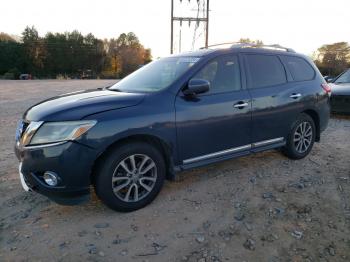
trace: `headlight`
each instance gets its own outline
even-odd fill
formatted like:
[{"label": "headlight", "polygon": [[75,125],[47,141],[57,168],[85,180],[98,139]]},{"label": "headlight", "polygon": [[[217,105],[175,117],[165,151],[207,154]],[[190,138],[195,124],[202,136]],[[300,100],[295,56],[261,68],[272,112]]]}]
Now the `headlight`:
[{"label": "headlight", "polygon": [[59,142],[73,140],[79,137],[88,131],[92,127],[96,124],[96,120],[78,121],[54,122],[47,122],[41,125],[30,141],[30,145],[43,144]]}]

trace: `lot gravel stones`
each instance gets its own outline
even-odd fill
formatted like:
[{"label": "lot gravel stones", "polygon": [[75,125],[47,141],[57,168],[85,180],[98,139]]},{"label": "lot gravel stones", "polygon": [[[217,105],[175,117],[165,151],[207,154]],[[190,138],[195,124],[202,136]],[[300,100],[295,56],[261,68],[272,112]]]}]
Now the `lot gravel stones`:
[{"label": "lot gravel stones", "polygon": [[350,261],[350,117],[333,116],[325,133],[307,158],[299,161],[289,160],[277,151],[270,151],[224,162],[180,174],[176,182],[167,182],[161,193],[151,205],[132,213],[117,213],[105,207],[94,195],[89,203],[79,206],[60,206],[40,195],[24,192],[21,188],[17,171],[18,164],[13,152],[14,132],[17,121],[27,107],[49,97],[63,93],[109,85],[115,81],[93,80],[51,81],[0,81],[0,261],[110,261],[243,261]]}]

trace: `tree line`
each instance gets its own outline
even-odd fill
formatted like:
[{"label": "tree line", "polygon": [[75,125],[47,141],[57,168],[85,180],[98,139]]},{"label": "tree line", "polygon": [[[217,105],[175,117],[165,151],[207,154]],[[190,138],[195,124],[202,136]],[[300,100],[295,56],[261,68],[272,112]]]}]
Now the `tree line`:
[{"label": "tree line", "polygon": [[[97,38],[92,34],[84,35],[77,31],[61,33],[47,33],[44,37],[40,37],[37,30],[33,27],[26,27],[22,34],[21,39],[17,40],[5,33],[0,33],[0,78],[17,79],[21,73],[28,73],[37,78],[55,78],[59,77],[80,78],[121,78],[129,74],[143,65],[151,61],[151,50],[144,47],[134,33],[121,34],[118,38],[106,39],[102,40]],[[319,48],[313,53],[312,57],[322,74],[334,77],[350,67],[350,48],[349,43],[345,42],[324,45]],[[264,41],[258,40],[252,40],[248,38],[241,38],[238,42],[251,43],[262,45]]]},{"label": "tree line", "polygon": [[325,76],[330,76],[334,77],[342,73],[345,69],[350,68],[350,48],[349,43],[345,42],[339,42],[337,43],[324,45],[317,50],[313,55],[313,59],[315,63],[321,72]]},{"label": "tree line", "polygon": [[40,37],[37,30],[33,27],[26,27],[22,34],[20,41],[17,41],[12,37],[4,33],[0,33],[0,78],[17,79],[21,73],[27,73],[36,78],[55,78],[59,77],[80,78],[84,77],[91,78],[121,78],[129,74],[141,66],[151,61],[151,50],[144,47],[134,33],[121,34],[118,38],[106,39],[102,40],[97,38],[92,34],[83,35],[77,31],[61,33],[47,33],[44,37]]}]

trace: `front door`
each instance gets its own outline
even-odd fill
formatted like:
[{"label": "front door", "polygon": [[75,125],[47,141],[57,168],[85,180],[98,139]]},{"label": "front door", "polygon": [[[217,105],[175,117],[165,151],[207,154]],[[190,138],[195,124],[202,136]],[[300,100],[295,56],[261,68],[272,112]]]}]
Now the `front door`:
[{"label": "front door", "polygon": [[192,98],[186,97],[181,91],[176,100],[176,117],[178,149],[179,157],[183,160],[183,164],[197,164],[203,161],[209,161],[245,151],[248,152],[250,148],[251,138],[251,101],[249,92],[242,88],[241,73],[239,61],[237,55],[225,55],[214,59],[207,63],[193,78],[196,79],[204,79],[210,81],[210,91]]}]

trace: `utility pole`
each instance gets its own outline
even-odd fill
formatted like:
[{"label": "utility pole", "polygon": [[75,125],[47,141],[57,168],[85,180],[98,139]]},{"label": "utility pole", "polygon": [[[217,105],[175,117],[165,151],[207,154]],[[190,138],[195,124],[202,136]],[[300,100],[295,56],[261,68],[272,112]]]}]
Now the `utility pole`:
[{"label": "utility pole", "polygon": [[171,44],[170,51],[171,49],[171,54],[173,54],[173,35],[174,19],[173,21],[174,15],[174,3],[173,1],[175,0],[171,0]]},{"label": "utility pole", "polygon": [[[191,21],[192,22],[199,24],[201,23],[205,23],[205,47],[208,47],[209,29],[209,0],[193,0],[191,1],[197,1],[198,4],[199,2],[200,1],[204,1],[206,2],[205,15],[202,17],[186,17],[174,16],[174,0],[171,0],[171,36],[170,53],[173,54],[174,50],[174,24],[175,22],[179,22],[181,27],[182,26],[182,22],[188,22],[190,26]],[[181,47],[181,35],[180,36],[180,40],[179,47]],[[184,0],[177,0],[175,1],[180,1],[180,5]],[[187,0],[190,2],[191,0]],[[180,33],[181,34],[181,30]]]},{"label": "utility pole", "polygon": [[208,44],[209,30],[209,0],[207,0],[206,16],[207,21],[206,22],[206,30],[205,43],[205,47],[208,48]]}]

